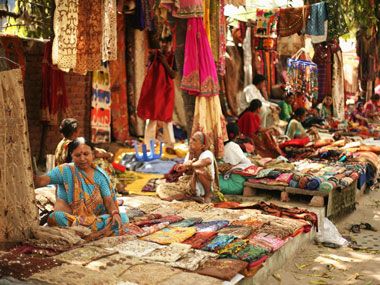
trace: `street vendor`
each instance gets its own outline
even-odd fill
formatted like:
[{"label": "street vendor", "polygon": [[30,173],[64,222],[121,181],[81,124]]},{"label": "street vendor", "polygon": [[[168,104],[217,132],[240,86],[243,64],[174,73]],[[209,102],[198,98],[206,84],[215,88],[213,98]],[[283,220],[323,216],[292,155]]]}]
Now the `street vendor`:
[{"label": "street vendor", "polygon": [[293,112],[292,106],[295,97],[293,93],[290,92],[286,94],[284,100],[280,102],[278,104],[281,109],[280,114],[280,119],[285,121],[289,121],[291,117]]},{"label": "street vendor", "polygon": [[332,120],[333,116],[333,100],[331,95],[327,95],[323,100],[317,107],[318,111],[320,117],[328,121]]},{"label": "street vendor", "polygon": [[364,108],[364,114],[367,119],[368,119],[369,123],[380,123],[379,106],[380,99],[380,95],[376,94],[374,94],[369,101],[365,103]]},{"label": "street vendor", "polygon": [[34,177],[34,182],[36,187],[42,187],[51,184],[57,184],[56,202],[54,208],[54,212],[49,215],[48,222],[50,226],[68,227],[80,225],[91,229],[92,233],[84,238],[91,240],[106,236],[123,234],[123,224],[128,222],[128,217],[124,214],[120,214],[116,201],[115,193],[110,184],[110,180],[107,174],[99,167],[93,165],[94,155],[94,146],[88,141],[82,137],[78,137],[69,143],[67,150],[69,159],[72,159],[73,163],[62,164],[53,169],[45,175]]},{"label": "street vendor", "polygon": [[313,127],[306,131],[304,127],[303,128],[302,122],[305,120],[307,111],[303,108],[299,108],[295,110],[294,114],[288,124],[286,128],[285,134],[291,139],[300,139],[308,137],[310,138],[309,135],[313,136],[317,138],[318,136],[318,131]]},{"label": "street vendor", "polygon": [[163,183],[158,185],[156,193],[161,199],[170,201],[175,200],[184,200],[189,199],[209,203],[214,195],[218,195],[217,182],[216,176],[217,174],[215,158],[213,154],[210,150],[210,139],[202,132],[199,131],[194,133],[190,139],[189,152],[185,159],[185,163],[176,165],[175,170],[186,175],[180,177],[178,182],[174,183]]}]

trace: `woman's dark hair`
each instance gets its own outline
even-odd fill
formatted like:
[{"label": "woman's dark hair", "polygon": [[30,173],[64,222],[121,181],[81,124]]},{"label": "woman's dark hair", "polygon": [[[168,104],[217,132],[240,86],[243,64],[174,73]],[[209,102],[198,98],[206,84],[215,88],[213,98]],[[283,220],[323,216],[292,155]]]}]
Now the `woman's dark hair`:
[{"label": "woman's dark hair", "polygon": [[61,123],[59,128],[59,132],[62,133],[65,138],[70,138],[77,129],[78,127],[78,122],[76,119],[72,118],[65,118],[67,119],[63,119]]},{"label": "woman's dark hair", "polygon": [[301,107],[301,108],[296,109],[293,114],[291,118],[289,120],[285,130],[285,134],[287,133],[289,126],[290,122],[297,117],[299,118],[303,116],[305,113],[306,115],[306,109]]},{"label": "woman's dark hair", "polygon": [[239,118],[245,113],[249,111],[251,112],[255,112],[257,110],[262,107],[262,102],[258,99],[253,99],[250,103],[250,105],[237,117]]},{"label": "woman's dark hair", "polygon": [[90,147],[93,152],[95,149],[94,145],[88,140],[86,138],[82,137],[79,137],[75,139],[68,144],[68,154],[66,159],[66,163],[68,163],[72,162],[72,154],[75,149],[80,145],[84,144]]},{"label": "woman's dark hair", "polygon": [[228,123],[226,129],[227,127],[227,132],[229,140],[228,142],[233,141],[239,134],[239,128],[237,124],[235,123]]},{"label": "woman's dark hair", "polygon": [[266,80],[265,76],[264,76],[260,74],[256,74],[253,79],[252,82],[252,84],[257,85]]}]

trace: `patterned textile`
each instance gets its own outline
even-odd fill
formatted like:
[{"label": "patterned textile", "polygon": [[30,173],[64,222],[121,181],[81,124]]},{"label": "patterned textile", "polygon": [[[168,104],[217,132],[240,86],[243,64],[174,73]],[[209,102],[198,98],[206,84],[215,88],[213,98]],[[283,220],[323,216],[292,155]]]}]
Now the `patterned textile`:
[{"label": "patterned textile", "polygon": [[168,246],[163,248],[157,249],[152,252],[144,257],[143,259],[149,261],[155,261],[169,263],[173,263],[177,261],[191,251],[191,246],[186,244],[177,243],[173,243]]},{"label": "patterned textile", "polygon": [[[26,61],[22,42],[20,38],[15,36],[9,35],[2,35],[0,39],[1,43],[1,47],[3,52],[2,56],[4,56],[19,64],[22,74],[22,79],[25,79],[26,69]],[[11,69],[14,67],[13,63],[7,61],[2,60],[2,64],[6,70]],[[12,64],[12,68],[9,67],[9,64]]]},{"label": "patterned textile", "polygon": [[224,220],[218,220],[216,221],[211,221],[205,222],[198,224],[195,225],[197,232],[211,232],[216,231],[225,227],[228,226],[229,222],[230,221]]},{"label": "patterned textile", "polygon": [[201,268],[196,271],[199,274],[205,275],[228,281],[229,281],[234,277],[240,272],[247,267],[248,263],[239,260],[231,259],[217,259],[215,260],[211,260],[206,262]]},{"label": "patterned textile", "polygon": [[171,216],[167,216],[157,219],[153,219],[149,220],[139,221],[135,222],[134,224],[141,227],[142,226],[149,226],[155,224],[163,223],[166,222],[171,223],[175,223],[180,221],[184,219],[183,218],[179,216],[173,215],[169,215]]},{"label": "patterned textile", "polygon": [[[103,236],[118,235],[124,232],[122,228],[120,233],[117,224],[112,225],[112,216],[108,214],[102,197],[110,197],[116,202],[114,190],[110,186],[110,181],[107,175],[98,167],[95,168],[94,177],[90,178],[82,171],[73,164],[65,164],[57,167],[50,171],[48,175],[52,184],[58,184],[57,197],[67,203],[72,210],[72,214],[61,211],[54,212],[49,216],[48,223],[51,226],[57,226],[66,227],[74,225],[81,225],[90,228],[92,233],[86,237],[90,239],[98,238]],[[127,222],[128,218],[125,214],[121,213],[123,223]]]},{"label": "patterned textile", "polygon": [[187,28],[185,48],[185,54],[183,71],[183,75],[181,83],[181,89],[186,91],[192,95],[209,97],[219,95],[219,84],[216,69],[209,42],[206,35],[202,18],[190,18],[187,23]]},{"label": "patterned textile", "polygon": [[248,245],[248,240],[240,240],[238,241],[229,243],[228,245],[223,248],[217,251],[220,256],[220,258],[228,258],[233,256]]},{"label": "patterned textile", "polygon": [[260,247],[251,245],[247,245],[247,246],[238,252],[234,257],[234,258],[242,260],[250,263],[259,259],[264,255],[268,253],[268,251]]},{"label": "patterned textile", "polygon": [[154,233],[162,229],[167,227],[169,224],[169,222],[161,222],[163,223],[155,224],[150,226],[144,227],[142,229],[143,233],[139,234],[138,236],[140,237],[149,235]]},{"label": "patterned textile", "polygon": [[193,227],[189,227],[185,228],[165,228],[148,236],[143,237],[142,239],[146,241],[150,241],[155,242],[161,244],[170,244],[176,242],[182,242],[194,235],[196,233],[196,229]]},{"label": "patterned textile", "polygon": [[194,113],[192,130],[192,134],[197,131],[201,131],[207,135],[211,139],[211,143],[213,147],[213,153],[217,159],[222,158],[224,153],[224,143],[228,138],[226,128],[226,122],[221,109],[220,101],[219,96],[205,97],[201,96],[197,96],[195,100],[195,106]]},{"label": "patterned textile", "polygon": [[188,218],[190,219],[181,220],[183,221],[176,222],[170,225],[172,227],[189,227],[195,225],[193,224],[198,224],[202,222],[202,218]]},{"label": "patterned textile", "polygon": [[218,256],[217,254],[199,250],[193,250],[180,259],[178,261],[169,263],[170,266],[179,268],[191,271],[195,271],[200,266],[207,261],[214,258],[217,258]]},{"label": "patterned textile", "polygon": [[319,101],[323,100],[325,96],[332,94],[332,61],[333,59],[331,50],[332,46],[330,43],[319,43],[314,45],[314,51],[315,51],[314,55],[313,60],[318,66],[318,99]]},{"label": "patterned textile", "polygon": [[113,250],[115,250],[122,254],[133,257],[142,257],[147,255],[157,249],[163,248],[163,246],[153,243],[141,240],[132,240],[123,243],[111,248]]},{"label": "patterned textile", "polygon": [[38,210],[35,203],[35,195],[33,187],[32,167],[30,147],[28,135],[28,127],[26,117],[26,110],[21,69],[14,69],[0,72],[0,148],[0,205],[2,210],[0,214],[0,242],[13,242],[25,240],[29,234],[31,227],[38,225]]},{"label": "patterned textile", "polygon": [[237,239],[233,236],[223,235],[217,235],[214,239],[210,241],[207,245],[203,247],[203,250],[210,251],[218,252],[219,250],[224,248],[225,247],[235,239]]},{"label": "patterned textile", "polygon": [[168,9],[168,10],[173,12],[172,13],[173,17],[182,18],[188,19],[196,17],[203,17],[204,12],[203,8],[203,4],[202,0],[160,0],[160,6],[161,6]]},{"label": "patterned textile", "polygon": [[257,9],[256,14],[257,23],[255,26],[254,31],[255,37],[262,37],[277,38],[277,28],[279,17],[279,9],[268,10],[262,9]]},{"label": "patterned textile", "polygon": [[241,220],[237,220],[232,222],[231,225],[238,226],[248,226],[252,228],[252,233],[254,233],[258,231],[265,223],[261,221],[254,218],[249,218],[251,219]]},{"label": "patterned textile", "polygon": [[[177,274],[172,276],[159,284],[162,285],[190,285],[199,284],[216,285],[220,285],[221,281],[218,279],[207,276],[205,276],[198,274],[187,272],[181,272]],[[154,284],[158,284],[156,283],[151,283]]]},{"label": "patterned textile", "polygon": [[228,226],[218,231],[218,234],[222,234],[229,235],[237,237],[235,238],[243,239],[250,235],[252,231],[252,228],[247,226]]},{"label": "patterned textile", "polygon": [[319,2],[321,3],[312,4],[311,6],[310,17],[308,23],[307,22],[306,34],[318,36],[321,36],[325,34],[325,26],[324,24],[327,19],[327,15],[326,4],[325,2]]},{"label": "patterned textile", "polygon": [[342,52],[339,47],[339,51],[333,53],[333,57],[332,78],[332,91],[333,105],[334,117],[338,118],[339,120],[343,120],[345,116],[345,105],[344,82],[343,59]]},{"label": "patterned textile", "polygon": [[56,259],[60,261],[72,264],[80,265],[84,265],[90,263],[90,262],[95,260],[100,259],[103,257],[111,255],[116,253],[116,251],[107,250],[105,249],[93,246],[86,246],[79,248],[68,251],[55,256]]},{"label": "patterned textile", "polygon": [[[13,251],[2,254],[0,258],[0,276],[11,276],[20,280],[24,280],[34,274],[45,270],[49,270],[53,268],[62,264],[60,261],[52,258],[40,257],[29,256],[29,255],[14,253]],[[2,283],[1,279],[0,283]],[[8,284],[14,284],[13,283]]]},{"label": "patterned textile", "polygon": [[310,6],[306,5],[297,9],[292,7],[288,8],[281,8],[280,11],[278,27],[278,32],[280,37],[287,37],[300,32],[304,29],[308,17],[310,12]]},{"label": "patterned textile", "polygon": [[89,70],[97,70],[100,66],[102,60],[104,61],[116,59],[117,54],[116,49],[117,45],[116,30],[116,0],[95,0],[90,2],[82,0],[61,0],[56,3],[54,19],[54,31],[55,35],[53,43],[53,64],[57,64],[58,68],[67,71],[71,69],[80,74],[84,74]]},{"label": "patterned textile", "polygon": [[58,116],[66,117],[65,116],[67,110],[68,102],[66,92],[66,88],[64,78],[64,73],[52,64],[51,58],[52,54],[52,44],[49,40],[45,45],[43,61],[42,68],[42,72],[43,86],[41,102],[41,120],[48,122],[51,124],[57,124],[59,119]]},{"label": "patterned textile", "polygon": [[184,243],[189,244],[195,249],[201,249],[217,235],[217,232],[197,232],[195,235],[184,241]]},{"label": "patterned textile", "polygon": [[277,250],[282,247],[285,243],[285,241],[274,236],[269,234],[270,235],[262,234],[259,234],[249,237],[249,243],[255,246],[258,246],[272,252]]},{"label": "patterned textile", "polygon": [[118,141],[123,142],[129,138],[129,134],[127,96],[127,84],[125,40],[125,15],[122,13],[117,15],[117,59],[110,62],[109,68],[110,72],[111,95],[113,103],[111,105],[112,133],[113,137]]},{"label": "patterned textile", "polygon": [[328,27],[328,39],[335,39],[349,32],[349,30],[346,22],[344,17],[344,13],[343,9],[342,4],[340,1],[330,0],[325,0],[327,7],[327,16],[329,24]]}]

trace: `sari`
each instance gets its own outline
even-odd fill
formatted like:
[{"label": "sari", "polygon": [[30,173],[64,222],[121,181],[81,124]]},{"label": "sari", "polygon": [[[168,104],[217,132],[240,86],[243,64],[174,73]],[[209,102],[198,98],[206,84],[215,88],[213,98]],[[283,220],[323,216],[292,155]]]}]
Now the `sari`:
[{"label": "sari", "polygon": [[[118,224],[112,225],[112,216],[108,213],[104,203],[103,198],[111,196],[117,207],[115,192],[111,189],[110,179],[102,169],[98,167],[94,167],[95,170],[93,179],[89,177],[72,163],[58,166],[52,170],[47,174],[50,178],[51,184],[57,184],[57,197],[67,203],[72,210],[72,214],[61,211],[55,211],[51,213],[48,219],[48,226],[68,227],[75,226],[85,226],[93,232],[84,238],[91,240],[102,237],[109,236],[120,235],[124,233],[123,226],[119,232]],[[128,222],[128,216],[124,213],[120,213],[123,225]]]}]

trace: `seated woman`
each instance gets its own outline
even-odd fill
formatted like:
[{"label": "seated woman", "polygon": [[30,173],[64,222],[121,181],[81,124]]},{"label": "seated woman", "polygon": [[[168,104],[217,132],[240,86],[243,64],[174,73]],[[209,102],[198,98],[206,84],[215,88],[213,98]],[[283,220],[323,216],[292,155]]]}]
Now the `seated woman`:
[{"label": "seated woman", "polygon": [[46,175],[35,177],[34,182],[36,187],[41,187],[51,184],[56,184],[57,188],[56,201],[53,214],[52,212],[48,219],[48,224],[52,226],[67,227],[79,225],[87,227],[93,232],[84,238],[91,240],[106,236],[119,235],[124,234],[123,224],[128,222],[128,218],[124,213],[120,213],[116,201],[115,193],[110,184],[110,180],[108,176],[101,168],[94,166],[93,162],[94,156],[94,146],[84,138],[80,137],[73,140],[68,146],[68,155],[70,160],[72,158],[73,163],[63,164],[53,169]]},{"label": "seated woman", "polygon": [[[78,121],[73,118],[67,118],[63,119],[60,125],[59,130],[63,137],[57,146],[55,152],[55,165],[57,166],[68,162],[68,146],[70,142],[74,140],[79,136],[78,125]],[[112,153],[100,148],[94,148],[94,164],[105,170],[110,177],[112,185],[116,188],[117,192],[121,194],[127,195],[129,193],[124,189],[124,185],[115,177],[115,170],[111,163],[113,159],[113,153]]]},{"label": "seated woman", "polygon": [[328,121],[331,121],[333,118],[333,100],[331,95],[326,95],[326,96],[323,100],[317,107],[319,116],[324,119]]},{"label": "seated woman", "polygon": [[366,118],[367,118],[369,123],[380,123],[379,106],[380,99],[380,95],[376,94],[374,94],[369,101],[365,103],[364,108],[364,114]]},{"label": "seated woman", "polygon": [[363,106],[364,106],[363,102],[358,102],[350,115],[350,121],[357,123],[361,126],[367,126],[369,121],[365,116]]},{"label": "seated woman", "polygon": [[237,139],[239,135],[239,128],[237,124],[235,123],[229,123],[227,126],[227,131],[229,139],[224,145],[224,154],[223,159],[224,163],[227,163],[233,167],[230,169],[244,169],[252,165],[251,161],[248,159],[244,153],[241,148],[235,141],[236,137]]},{"label": "seated woman", "polygon": [[[176,200],[183,200],[190,199],[207,203],[211,201],[212,196],[221,194],[218,190],[218,179],[215,159],[213,154],[209,149],[209,140],[203,132],[198,131],[194,133],[190,139],[189,152],[185,159],[185,163],[176,165],[175,170],[186,175],[180,177],[178,182],[174,183],[163,183],[158,185],[156,192],[161,199],[169,201]],[[222,195],[217,198],[222,199]]]},{"label": "seated woman", "polygon": [[255,145],[255,152],[263,157],[270,157],[275,158],[283,154],[273,137],[273,133],[278,132],[274,127],[266,128],[261,128],[261,120],[260,116],[261,108],[262,104],[260,100],[255,99],[251,101],[250,106],[239,115],[238,124],[241,133],[250,138],[252,138]]},{"label": "seated woman", "polygon": [[285,121],[289,121],[291,117],[293,112],[292,107],[292,105],[294,101],[294,94],[290,92],[291,93],[286,94],[284,100],[280,102],[278,104],[281,109],[280,114],[280,119]]},{"label": "seated woman", "polygon": [[288,124],[286,128],[285,134],[291,139],[302,139],[308,137],[308,133],[312,134],[310,135],[318,136],[318,131],[314,128],[313,127],[306,131],[302,124],[306,117],[306,110],[303,108],[299,108],[295,110],[294,114]]}]

